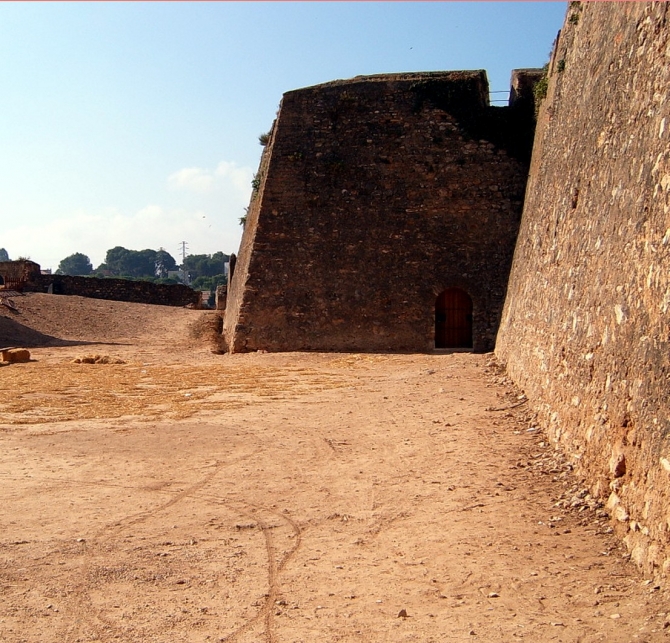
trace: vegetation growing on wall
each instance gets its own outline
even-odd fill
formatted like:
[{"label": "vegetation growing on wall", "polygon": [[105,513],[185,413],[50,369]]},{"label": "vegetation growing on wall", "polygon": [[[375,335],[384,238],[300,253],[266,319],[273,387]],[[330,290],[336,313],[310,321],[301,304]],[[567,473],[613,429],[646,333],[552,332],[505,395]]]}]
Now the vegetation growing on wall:
[{"label": "vegetation growing on wall", "polygon": [[548,74],[549,66],[547,62],[542,68],[544,72],[542,78],[538,81],[534,87],[533,91],[535,99],[535,110],[537,115],[542,100],[546,97],[547,93],[549,79]]},{"label": "vegetation growing on wall", "polygon": [[582,8],[581,2],[575,1],[570,2],[569,8],[571,13],[568,18],[568,22],[573,25],[579,24],[580,15]]}]

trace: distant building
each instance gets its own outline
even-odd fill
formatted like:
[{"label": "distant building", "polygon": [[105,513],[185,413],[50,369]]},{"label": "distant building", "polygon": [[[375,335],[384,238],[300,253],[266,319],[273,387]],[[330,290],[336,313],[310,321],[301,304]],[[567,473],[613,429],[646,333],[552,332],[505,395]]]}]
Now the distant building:
[{"label": "distant building", "polygon": [[167,275],[169,279],[173,279],[185,285],[189,285],[190,281],[187,274],[182,270],[175,271],[168,271]]},{"label": "distant building", "polygon": [[33,280],[34,276],[39,276],[41,272],[39,264],[29,260],[12,261],[0,262],[0,288],[7,290],[14,290],[21,291],[27,283]]}]

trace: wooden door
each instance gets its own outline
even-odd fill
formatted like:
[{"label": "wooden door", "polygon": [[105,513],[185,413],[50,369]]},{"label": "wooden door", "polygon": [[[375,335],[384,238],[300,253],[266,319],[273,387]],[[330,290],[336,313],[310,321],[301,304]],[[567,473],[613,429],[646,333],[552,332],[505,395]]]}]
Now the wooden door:
[{"label": "wooden door", "polygon": [[473,305],[470,296],[464,291],[458,288],[451,288],[442,292],[437,298],[435,308],[435,348],[472,348],[473,344],[472,335],[472,317]]}]

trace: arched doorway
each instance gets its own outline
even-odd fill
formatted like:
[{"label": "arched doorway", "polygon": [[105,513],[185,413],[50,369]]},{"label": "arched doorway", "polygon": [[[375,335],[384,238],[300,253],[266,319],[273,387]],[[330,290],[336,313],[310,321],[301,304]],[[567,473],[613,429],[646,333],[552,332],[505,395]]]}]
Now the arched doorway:
[{"label": "arched doorway", "polygon": [[472,300],[468,294],[459,288],[448,288],[437,296],[435,307],[435,348],[473,348],[472,332],[473,308]]}]

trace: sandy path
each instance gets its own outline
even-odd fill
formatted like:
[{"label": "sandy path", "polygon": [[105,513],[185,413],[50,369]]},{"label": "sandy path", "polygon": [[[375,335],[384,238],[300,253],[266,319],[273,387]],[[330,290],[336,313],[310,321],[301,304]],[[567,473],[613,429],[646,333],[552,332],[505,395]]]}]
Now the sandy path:
[{"label": "sandy path", "polygon": [[[577,498],[578,482],[524,415],[524,405],[506,412],[518,399],[484,355],[367,355],[267,354],[216,356],[190,338],[189,329],[201,312],[35,295],[17,301],[22,313],[9,325],[60,340],[32,350],[36,362],[0,368],[0,639],[4,642],[146,641],[151,642],[210,641],[294,643],[349,641],[595,641],[622,642],[667,640],[667,594],[637,575],[609,534],[609,519]],[[71,365],[72,356],[101,351],[127,360],[123,365]],[[578,505],[569,511],[555,506],[562,496]],[[105,345],[52,345],[63,342],[106,341]]]}]

